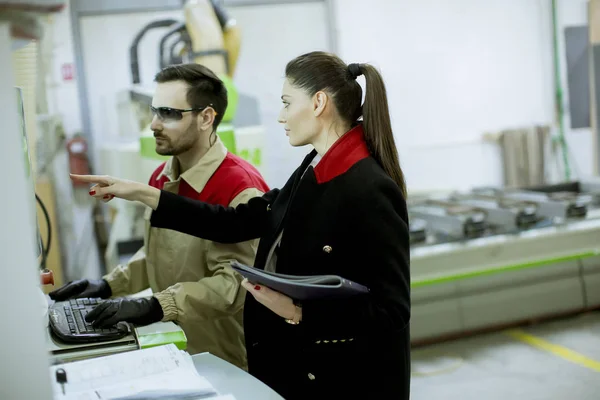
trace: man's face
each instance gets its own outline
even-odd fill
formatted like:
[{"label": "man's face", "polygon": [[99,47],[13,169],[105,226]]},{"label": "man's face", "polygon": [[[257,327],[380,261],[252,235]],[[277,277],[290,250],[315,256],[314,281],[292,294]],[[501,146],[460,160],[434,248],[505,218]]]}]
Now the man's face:
[{"label": "man's face", "polygon": [[[161,155],[170,156],[175,156],[184,153],[192,148],[200,139],[200,133],[198,127],[197,114],[193,112],[184,112],[171,111],[162,113],[165,117],[161,119],[158,114],[153,117],[151,126],[156,142],[156,152]],[[184,81],[173,81],[158,84],[153,97],[152,105],[154,108],[167,107],[173,109],[187,109],[192,108],[186,98],[188,86]]]}]

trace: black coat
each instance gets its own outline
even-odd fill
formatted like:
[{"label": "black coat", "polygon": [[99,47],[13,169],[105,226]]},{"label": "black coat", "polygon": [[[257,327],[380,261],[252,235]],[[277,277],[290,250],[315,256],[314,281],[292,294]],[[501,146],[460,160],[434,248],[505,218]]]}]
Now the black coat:
[{"label": "black coat", "polygon": [[299,325],[291,325],[248,295],[245,306],[244,319],[249,372],[276,390],[286,399],[343,398],[362,398],[409,399],[410,375],[410,350],[409,329],[410,307],[409,235],[406,203],[397,185],[369,154],[359,125],[338,140],[314,169],[310,164],[317,152],[311,152],[281,190],[273,190],[234,209],[206,204],[163,192],[151,220],[153,226],[172,229],[218,242],[237,242],[261,237],[254,267],[264,268],[268,253],[283,228],[284,233],[277,254],[276,270],[281,273],[302,275],[319,274],[335,274],[368,286],[371,293],[343,300],[318,300],[302,303],[303,319]]}]

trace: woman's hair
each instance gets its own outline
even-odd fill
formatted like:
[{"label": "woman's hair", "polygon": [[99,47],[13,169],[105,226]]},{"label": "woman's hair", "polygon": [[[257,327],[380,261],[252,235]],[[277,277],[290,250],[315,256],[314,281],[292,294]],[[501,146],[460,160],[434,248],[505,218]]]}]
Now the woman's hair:
[{"label": "woman's hair", "polygon": [[[397,184],[406,198],[406,187],[404,175],[399,162],[398,154],[391,126],[386,90],[382,77],[375,67],[368,64],[353,64],[347,65],[338,57],[332,54],[324,52],[312,52],[300,56],[287,63],[285,74],[293,85],[304,90],[311,96],[320,91],[326,92],[330,95],[337,110],[342,119],[351,124],[356,123],[362,115],[366,143],[372,155],[387,173]],[[361,108],[362,90],[356,79],[360,75],[364,75],[366,82],[365,101]]]}]

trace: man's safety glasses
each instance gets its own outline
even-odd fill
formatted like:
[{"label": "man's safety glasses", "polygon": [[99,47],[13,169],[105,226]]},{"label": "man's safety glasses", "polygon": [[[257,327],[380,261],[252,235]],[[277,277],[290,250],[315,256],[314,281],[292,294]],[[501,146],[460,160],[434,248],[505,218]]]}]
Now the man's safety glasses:
[{"label": "man's safety glasses", "polygon": [[162,121],[166,121],[168,120],[173,121],[182,120],[184,112],[201,111],[209,107],[212,107],[212,103],[208,105],[200,108],[178,109],[166,107],[156,107],[150,106],[150,109],[153,115],[156,115]]}]

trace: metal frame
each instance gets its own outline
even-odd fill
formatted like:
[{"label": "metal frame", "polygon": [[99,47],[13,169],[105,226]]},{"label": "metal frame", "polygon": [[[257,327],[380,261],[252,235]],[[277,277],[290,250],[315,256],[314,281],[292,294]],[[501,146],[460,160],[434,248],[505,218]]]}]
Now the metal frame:
[{"label": "metal frame", "polygon": [[[71,24],[73,35],[73,41],[75,61],[77,68],[77,86],[80,103],[80,110],[83,134],[87,141],[92,165],[94,165],[94,145],[91,133],[91,123],[88,96],[88,89],[86,83],[86,73],[84,65],[84,51],[81,36],[81,18],[88,16],[108,15],[128,13],[163,11],[180,9],[184,3],[184,0],[105,0],[101,1],[95,0],[74,0],[70,2]],[[336,53],[337,47],[337,33],[335,21],[335,9],[333,0],[223,0],[223,4],[228,7],[275,5],[301,3],[326,3],[327,22],[329,26],[328,33],[329,50]]]},{"label": "metal frame", "polygon": [[590,99],[590,127],[592,135],[593,169],[592,175],[596,176],[600,176],[600,80],[600,32],[597,21],[600,19],[600,3],[596,0],[588,0],[587,11],[589,42],[589,65]]}]

